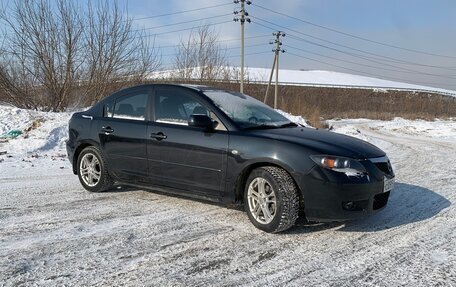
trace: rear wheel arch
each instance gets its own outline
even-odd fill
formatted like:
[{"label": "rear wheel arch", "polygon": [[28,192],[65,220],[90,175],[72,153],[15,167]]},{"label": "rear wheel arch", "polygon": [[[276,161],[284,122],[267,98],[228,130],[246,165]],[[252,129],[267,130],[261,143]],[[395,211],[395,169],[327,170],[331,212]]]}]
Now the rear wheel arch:
[{"label": "rear wheel arch", "polygon": [[77,164],[80,153],[86,148],[90,146],[93,146],[99,148],[99,146],[97,143],[91,142],[81,142],[83,143],[79,144],[75,151],[73,155],[73,160],[72,164],[73,168],[73,172],[76,176],[77,172]]},{"label": "rear wheel arch", "polygon": [[107,164],[103,155],[98,147],[93,145],[86,145],[79,154],[76,165],[78,177],[83,187],[87,190],[93,192],[100,192],[105,191],[111,189],[114,183],[113,179],[109,173]]}]

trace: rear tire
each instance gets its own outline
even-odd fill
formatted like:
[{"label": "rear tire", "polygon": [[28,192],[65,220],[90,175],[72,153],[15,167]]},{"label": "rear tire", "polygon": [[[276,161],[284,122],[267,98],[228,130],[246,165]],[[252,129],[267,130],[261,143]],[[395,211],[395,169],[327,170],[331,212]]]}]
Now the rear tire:
[{"label": "rear tire", "polygon": [[299,209],[299,203],[298,188],[289,174],[281,168],[270,166],[254,169],[248,177],[245,187],[244,194],[244,199],[245,209],[250,220],[257,228],[269,233],[275,233],[283,231],[293,226],[298,217]]},{"label": "rear tire", "polygon": [[93,192],[102,192],[111,189],[113,185],[113,180],[109,174],[106,162],[102,154],[98,148],[94,146],[89,146],[82,150],[78,157],[77,164],[77,171],[78,177],[83,187],[87,190]]}]

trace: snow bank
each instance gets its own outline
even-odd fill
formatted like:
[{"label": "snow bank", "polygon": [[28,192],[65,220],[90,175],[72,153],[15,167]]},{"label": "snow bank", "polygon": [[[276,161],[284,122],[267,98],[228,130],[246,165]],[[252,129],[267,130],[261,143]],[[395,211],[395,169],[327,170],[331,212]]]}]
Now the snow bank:
[{"label": "snow bank", "polygon": [[310,125],[308,124],[306,119],[301,116],[296,116],[285,112],[281,110],[277,109],[276,111],[287,118],[291,121],[298,124],[308,127],[310,127]]},{"label": "snow bank", "polygon": [[404,137],[411,136],[416,136],[421,138],[434,139],[456,143],[456,120],[442,120],[436,119],[435,121],[415,120],[409,120],[397,117],[390,121],[384,121],[364,119],[354,119],[328,120],[327,123],[331,126],[336,126],[338,127],[333,129],[337,132],[353,136],[366,140],[371,139],[366,135],[361,133],[357,126],[361,125],[361,126],[366,127],[370,130],[380,132],[384,134],[390,134],[394,133],[399,134]]},{"label": "snow bank", "polygon": [[12,130],[21,130],[23,133],[16,138],[10,139],[0,139],[0,152],[6,152],[6,154],[0,158],[0,161],[21,163],[25,166],[39,158],[61,159],[67,161],[66,156],[66,152],[65,141],[68,137],[68,122],[72,113],[66,112],[60,113],[35,111],[6,106],[0,106],[0,134],[4,134]]}]

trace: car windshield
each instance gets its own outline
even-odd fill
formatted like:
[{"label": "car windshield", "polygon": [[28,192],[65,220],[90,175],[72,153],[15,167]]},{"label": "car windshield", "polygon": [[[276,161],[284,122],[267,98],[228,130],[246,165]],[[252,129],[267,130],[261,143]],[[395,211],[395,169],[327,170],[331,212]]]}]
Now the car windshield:
[{"label": "car windshield", "polygon": [[278,128],[297,125],[295,124],[265,104],[251,97],[241,93],[221,90],[207,90],[203,93],[208,96],[214,103],[218,107],[242,129]]}]

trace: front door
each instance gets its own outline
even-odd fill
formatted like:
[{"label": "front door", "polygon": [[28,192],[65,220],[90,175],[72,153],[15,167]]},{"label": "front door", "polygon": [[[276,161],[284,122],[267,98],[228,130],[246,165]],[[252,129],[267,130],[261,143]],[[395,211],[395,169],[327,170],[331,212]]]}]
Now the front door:
[{"label": "front door", "polygon": [[155,88],[154,99],[154,110],[155,120],[149,124],[147,134],[151,137],[148,142],[148,155],[150,176],[156,179],[158,184],[201,194],[219,196],[225,175],[225,169],[228,145],[228,133],[220,122],[217,129],[209,132],[201,129],[187,126],[188,119],[191,114],[212,114],[198,99],[198,95],[185,88],[164,86]]}]

